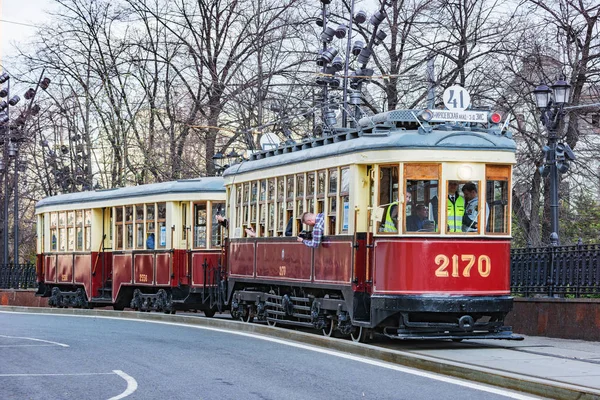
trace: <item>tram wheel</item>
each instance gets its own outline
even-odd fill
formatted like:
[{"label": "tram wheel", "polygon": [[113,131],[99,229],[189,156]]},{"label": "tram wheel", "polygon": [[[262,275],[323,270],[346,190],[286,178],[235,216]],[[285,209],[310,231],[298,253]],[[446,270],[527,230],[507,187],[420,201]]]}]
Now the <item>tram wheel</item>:
[{"label": "tram wheel", "polygon": [[323,336],[330,337],[331,337],[334,335],[335,327],[336,329],[335,324],[336,324],[335,320],[330,320],[329,325],[322,329],[322,332]]},{"label": "tram wheel", "polygon": [[216,308],[212,307],[214,308],[211,308],[203,310],[205,316],[210,318],[214,317],[214,316],[216,312]]},{"label": "tram wheel", "polygon": [[366,343],[369,341],[370,333],[369,329],[361,327],[355,327],[350,334],[350,336],[353,342]]}]

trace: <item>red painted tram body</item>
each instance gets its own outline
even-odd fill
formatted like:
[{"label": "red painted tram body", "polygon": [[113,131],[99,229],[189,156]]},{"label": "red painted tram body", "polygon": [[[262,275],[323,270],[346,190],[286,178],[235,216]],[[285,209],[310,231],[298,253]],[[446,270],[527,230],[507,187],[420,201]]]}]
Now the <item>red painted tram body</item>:
[{"label": "red painted tram body", "polygon": [[[219,266],[222,254],[221,229],[208,216],[224,208],[224,188],[222,178],[203,178],[194,180],[161,183],[128,188],[54,196],[40,201],[36,208],[38,216],[38,249],[37,270],[39,286],[38,295],[50,297],[49,304],[53,306],[99,307],[112,306],[119,311],[129,306],[135,309],[171,312],[191,309],[200,310],[213,315],[219,304],[219,283],[222,278]],[[156,239],[152,242],[147,242],[150,235]],[[187,210],[193,210],[193,216]]]},{"label": "red painted tram body", "polygon": [[[358,341],[367,340],[373,332],[401,339],[468,339],[473,338],[518,339],[503,322],[512,305],[509,283],[510,265],[510,186],[516,145],[509,135],[493,124],[476,128],[445,124],[436,125],[416,120],[417,111],[403,113],[395,111],[370,118],[359,131],[343,130],[332,136],[255,154],[251,160],[231,167],[224,174],[228,193],[229,239],[227,246],[228,299],[233,317],[248,321],[256,318],[275,324],[313,327],[328,335],[348,335]],[[471,221],[456,231],[450,226],[455,217],[446,206],[447,195],[453,187],[472,188],[481,190],[481,198],[471,196],[469,202]],[[323,214],[326,237],[316,249],[296,241],[296,235],[305,228],[300,219],[304,212]],[[430,210],[423,229],[411,231],[408,223],[426,204]],[[291,220],[294,237],[285,237],[283,227]],[[398,206],[397,219],[392,221],[386,210]],[[246,227],[258,232],[257,238],[246,235]],[[386,218],[395,225],[388,229]]]}]

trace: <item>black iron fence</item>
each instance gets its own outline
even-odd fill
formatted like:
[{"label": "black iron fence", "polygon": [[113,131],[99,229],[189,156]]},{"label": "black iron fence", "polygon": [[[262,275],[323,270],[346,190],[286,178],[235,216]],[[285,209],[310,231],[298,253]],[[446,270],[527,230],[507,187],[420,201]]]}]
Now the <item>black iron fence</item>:
[{"label": "black iron fence", "polygon": [[600,245],[551,246],[538,248],[517,248],[511,250],[511,291],[514,295],[531,296],[537,294],[541,295],[565,297],[600,297]]},{"label": "black iron fence", "polygon": [[34,264],[0,264],[0,289],[18,289],[37,288],[36,275],[36,269]]}]

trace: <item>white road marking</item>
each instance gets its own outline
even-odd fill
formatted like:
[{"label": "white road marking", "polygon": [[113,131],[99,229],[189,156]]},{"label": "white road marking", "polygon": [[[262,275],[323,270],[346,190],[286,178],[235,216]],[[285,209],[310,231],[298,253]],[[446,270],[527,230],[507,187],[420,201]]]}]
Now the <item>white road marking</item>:
[{"label": "white road marking", "polygon": [[[177,326],[200,329],[237,335],[267,341],[284,345],[330,355],[384,368],[390,369],[409,374],[419,376],[452,384],[499,395],[519,400],[539,400],[541,397],[534,397],[488,386],[419,370],[357,356],[317,347],[312,347],[304,344],[287,341],[280,339],[244,332],[231,331],[226,329],[200,326],[174,322],[164,321],[156,321],[117,317],[90,315],[70,315],[45,313],[35,315],[46,315],[66,317],[100,318],[118,320],[123,320]],[[32,313],[7,311],[0,311],[0,313],[13,313],[30,315]]]},{"label": "white road marking", "polygon": [[42,342],[60,346],[63,347],[69,347],[69,345],[57,342],[39,339],[27,337],[18,337],[12,336],[0,335],[0,339],[1,338],[20,339],[27,340]]},{"label": "white road marking", "polygon": [[75,373],[53,374],[0,374],[0,378],[5,377],[34,377],[57,376],[86,376],[109,375],[117,375],[124,379],[128,383],[125,391],[117,396],[113,397],[107,400],[119,400],[124,398],[130,395],[136,391],[138,386],[137,381],[132,377],[120,370],[113,370],[113,372],[107,373]]},{"label": "white road marking", "polygon": [[112,372],[110,373],[66,373],[58,374],[60,373],[52,374],[0,374],[0,377],[32,377],[55,376],[80,376],[103,375],[113,375],[114,373]]},{"label": "white road marking", "polygon": [[120,370],[113,370],[113,372],[123,378],[127,383],[127,387],[125,391],[119,395],[111,398],[107,400],[117,400],[122,399],[130,395],[136,391],[138,387],[137,381],[132,377]]},{"label": "white road marking", "polygon": [[49,347],[56,346],[53,344],[23,344],[19,345],[0,345],[0,348],[4,348],[21,347]]}]

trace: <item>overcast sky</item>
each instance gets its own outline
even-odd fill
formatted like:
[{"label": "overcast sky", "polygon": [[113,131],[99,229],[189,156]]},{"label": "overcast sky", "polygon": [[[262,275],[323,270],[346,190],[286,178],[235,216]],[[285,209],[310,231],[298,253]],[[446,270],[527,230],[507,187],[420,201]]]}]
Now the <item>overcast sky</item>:
[{"label": "overcast sky", "polygon": [[23,41],[35,34],[35,27],[29,25],[37,25],[47,21],[47,10],[51,9],[53,5],[53,0],[0,0],[0,56],[3,61],[15,54],[12,44],[16,42]]}]

